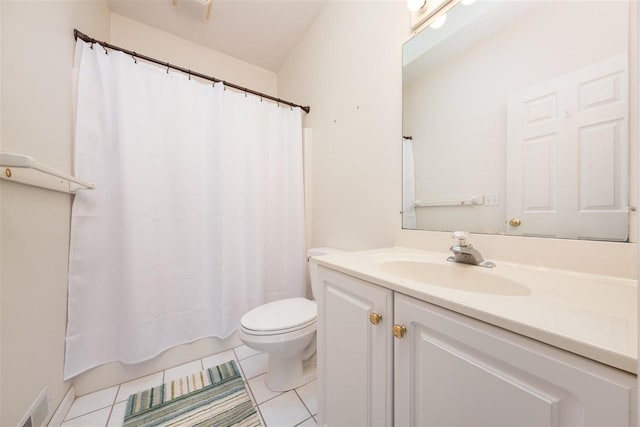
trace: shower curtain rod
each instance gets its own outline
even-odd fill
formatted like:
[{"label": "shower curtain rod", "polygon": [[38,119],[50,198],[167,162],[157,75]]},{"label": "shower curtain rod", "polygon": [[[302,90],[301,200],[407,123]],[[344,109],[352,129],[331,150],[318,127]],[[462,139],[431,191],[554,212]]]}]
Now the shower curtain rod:
[{"label": "shower curtain rod", "polygon": [[221,82],[226,86],[237,90],[277,102],[277,103],[299,108],[306,113],[310,112],[310,106],[303,106],[284,100],[262,93],[222,80],[203,74],[153,58],[106,42],[97,40],[75,29],[74,30],[74,39],[79,39],[92,44],[97,44],[103,47],[106,53],[106,48],[128,54],[135,58],[139,58],[156,64],[182,72],[191,76],[197,77],[217,83]]}]

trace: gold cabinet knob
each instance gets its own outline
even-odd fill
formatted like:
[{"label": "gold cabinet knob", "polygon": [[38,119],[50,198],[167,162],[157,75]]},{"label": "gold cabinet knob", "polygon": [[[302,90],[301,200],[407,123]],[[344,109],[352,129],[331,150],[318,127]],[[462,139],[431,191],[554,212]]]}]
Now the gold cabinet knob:
[{"label": "gold cabinet knob", "polygon": [[515,227],[517,227],[521,225],[521,220],[517,218],[513,218],[509,220],[509,225]]},{"label": "gold cabinet knob", "polygon": [[397,338],[403,338],[407,331],[407,329],[406,327],[402,325],[394,324],[392,329],[393,331],[393,335]]},{"label": "gold cabinet knob", "polygon": [[373,311],[370,315],[369,319],[372,325],[378,325],[382,319],[383,317],[381,314],[374,312]]}]

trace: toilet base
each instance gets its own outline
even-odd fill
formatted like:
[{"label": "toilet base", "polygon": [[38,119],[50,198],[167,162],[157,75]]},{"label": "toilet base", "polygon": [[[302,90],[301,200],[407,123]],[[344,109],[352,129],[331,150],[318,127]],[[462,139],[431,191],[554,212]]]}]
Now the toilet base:
[{"label": "toilet base", "polygon": [[265,380],[265,385],[273,391],[282,392],[294,389],[315,379],[316,375],[316,358],[315,353],[310,357],[302,362],[299,357],[279,357],[270,353],[268,363],[268,367]]}]

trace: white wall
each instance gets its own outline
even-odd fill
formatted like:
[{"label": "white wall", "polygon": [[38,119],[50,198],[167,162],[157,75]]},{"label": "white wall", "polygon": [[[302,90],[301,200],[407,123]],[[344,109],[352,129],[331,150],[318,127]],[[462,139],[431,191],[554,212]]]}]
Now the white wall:
[{"label": "white wall", "polygon": [[[1,298],[2,389],[0,407],[0,426],[15,426],[43,388],[48,387],[52,410],[58,405],[69,385],[62,380],[66,316],[68,245],[71,196],[12,183],[0,182]],[[31,155],[41,162],[65,172],[72,172],[72,69],[74,48],[73,27],[101,38],[109,38],[109,13],[106,1],[5,1],[2,12],[1,78],[2,82],[1,114],[2,122],[2,150]]]},{"label": "white wall", "polygon": [[[0,272],[0,414],[3,413],[4,400],[3,395],[3,388],[1,384],[3,377],[4,379],[3,370],[3,345],[2,316],[3,306],[2,304],[3,300],[2,296],[3,282],[2,274]],[[3,121],[2,116],[2,67],[2,41],[3,27],[2,22],[3,16],[4,2],[0,0],[0,150],[2,146],[2,125]],[[1,206],[0,207],[0,237],[3,233],[3,216]],[[2,253],[4,245],[0,242],[0,270],[2,267],[2,263],[3,257]],[[0,204],[2,201],[4,196],[3,187],[0,186]],[[2,420],[0,416],[0,423]]]},{"label": "white wall", "polygon": [[504,231],[506,178],[506,99],[512,92],[520,90],[625,52],[630,41],[627,20],[629,5],[625,2],[594,2],[582,2],[578,8],[574,3],[565,1],[548,3],[460,54],[404,88],[403,106],[404,114],[403,132],[413,136],[416,161],[416,200],[445,198],[456,195],[500,193],[500,206],[464,207],[417,209],[418,228],[431,230],[455,230],[463,224],[470,231],[495,233]]},{"label": "white wall", "polygon": [[403,2],[386,2],[350,1],[329,3],[278,73],[279,96],[311,107],[311,113],[305,116],[305,126],[313,130],[312,167],[311,233],[307,246],[331,246],[346,249],[361,249],[393,245],[394,230],[401,226],[400,210],[401,202],[401,46],[409,35],[409,14]]},{"label": "white wall", "polygon": [[122,16],[111,13],[111,43],[188,69],[192,69],[204,74],[264,93],[275,96],[277,92],[277,75],[273,72],[171,34]]}]

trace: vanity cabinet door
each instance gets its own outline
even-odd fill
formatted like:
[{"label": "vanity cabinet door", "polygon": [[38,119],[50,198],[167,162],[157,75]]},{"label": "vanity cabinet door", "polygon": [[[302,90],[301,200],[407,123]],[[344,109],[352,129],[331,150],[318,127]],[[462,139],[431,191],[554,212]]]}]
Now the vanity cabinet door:
[{"label": "vanity cabinet door", "polygon": [[470,318],[400,294],[395,294],[395,323],[406,326],[407,331],[404,337],[395,339],[395,391],[394,410],[395,426],[567,426],[632,426],[635,397],[634,376]]},{"label": "vanity cabinet door", "polygon": [[[319,266],[317,276],[321,290],[318,299],[318,408],[319,424],[329,426],[392,426],[392,362],[393,338],[390,332],[393,318],[393,291],[366,282]],[[380,314],[380,318],[371,318],[371,314]]]}]

